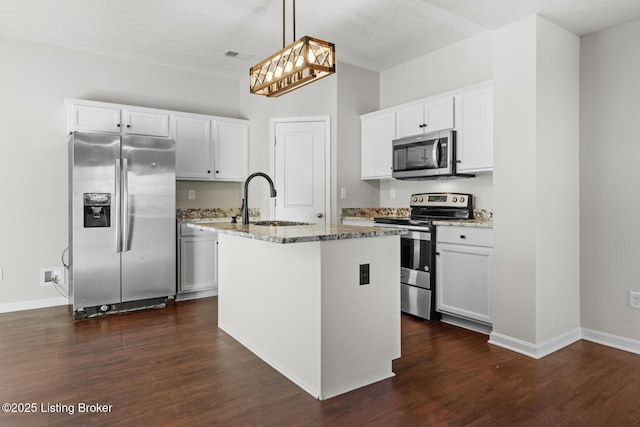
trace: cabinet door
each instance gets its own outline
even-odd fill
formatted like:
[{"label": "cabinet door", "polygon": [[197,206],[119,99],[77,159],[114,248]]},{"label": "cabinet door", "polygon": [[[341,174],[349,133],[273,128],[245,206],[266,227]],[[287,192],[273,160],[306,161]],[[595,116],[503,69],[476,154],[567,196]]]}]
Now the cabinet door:
[{"label": "cabinet door", "polygon": [[190,237],[180,238],[180,270],[179,291],[180,293],[214,289],[217,287],[217,237]]},{"label": "cabinet door", "polygon": [[361,123],[361,179],[372,179],[391,178],[392,174],[392,142],[395,137],[395,112],[387,112],[379,115],[363,117]]},{"label": "cabinet door", "polygon": [[424,132],[428,133],[446,129],[452,129],[454,126],[454,97],[443,97],[445,98],[438,99],[425,104],[425,123]]},{"label": "cabinet door", "polygon": [[396,133],[398,138],[425,133],[433,132],[446,129],[452,129],[454,126],[454,98],[451,96],[433,100],[423,104],[418,104],[405,107],[397,110],[396,115]]},{"label": "cabinet door", "polygon": [[174,137],[176,149],[176,179],[210,179],[212,175],[210,160],[211,156],[210,146],[211,142],[210,131],[211,133],[211,121],[206,119],[175,116],[173,120]]},{"label": "cabinet door", "polygon": [[70,127],[69,131],[78,131],[101,132],[114,133],[119,134],[121,131],[121,110],[116,108],[99,107],[82,105],[72,105],[72,110]]},{"label": "cabinet door", "polygon": [[490,324],[492,320],[491,315],[491,263],[492,249],[485,247],[438,243],[436,261],[436,309],[441,312],[448,313]]},{"label": "cabinet door", "polygon": [[483,172],[492,171],[493,167],[493,91],[492,87],[484,87],[456,96],[456,147],[457,171],[462,172]]},{"label": "cabinet door", "polygon": [[215,168],[214,176],[216,180],[239,181],[244,181],[248,174],[248,125],[244,123],[215,122],[214,153],[214,162]]},{"label": "cabinet door", "polygon": [[408,136],[420,134],[424,132],[423,124],[425,123],[424,110],[424,104],[417,104],[398,109],[396,112],[396,138],[402,138]]},{"label": "cabinet door", "polygon": [[161,137],[169,137],[169,114],[163,114],[144,112],[132,110],[127,110],[125,113],[126,118],[124,128],[124,132],[128,134]]}]

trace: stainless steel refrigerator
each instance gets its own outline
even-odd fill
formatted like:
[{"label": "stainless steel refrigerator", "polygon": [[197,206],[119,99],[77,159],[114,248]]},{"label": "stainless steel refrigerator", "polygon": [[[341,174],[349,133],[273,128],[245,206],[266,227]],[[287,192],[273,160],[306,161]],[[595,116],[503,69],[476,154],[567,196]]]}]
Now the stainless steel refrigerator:
[{"label": "stainless steel refrigerator", "polygon": [[175,193],[175,145],[173,140],[157,138],[73,132],[69,137],[69,295],[73,318],[78,319],[151,307],[159,307],[173,303],[176,292]]}]

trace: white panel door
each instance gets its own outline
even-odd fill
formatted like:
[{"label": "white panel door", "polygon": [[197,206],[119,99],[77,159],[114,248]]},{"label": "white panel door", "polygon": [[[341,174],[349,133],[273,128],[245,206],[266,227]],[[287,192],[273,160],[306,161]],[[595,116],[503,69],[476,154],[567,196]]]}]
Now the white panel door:
[{"label": "white panel door", "polygon": [[274,178],[277,194],[274,219],[306,222],[324,224],[326,216],[325,187],[326,172],[325,145],[325,122],[280,122],[275,124]]}]

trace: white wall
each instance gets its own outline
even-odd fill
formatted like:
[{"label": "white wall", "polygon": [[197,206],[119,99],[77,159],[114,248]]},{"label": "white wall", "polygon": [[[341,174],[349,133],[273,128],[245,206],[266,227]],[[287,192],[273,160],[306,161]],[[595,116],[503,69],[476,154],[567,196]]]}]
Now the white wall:
[{"label": "white wall", "polygon": [[535,343],[536,231],[536,130],[536,26],[535,17],[506,26],[494,32],[494,248],[493,255],[492,306],[494,331],[531,343]]},{"label": "white wall", "polygon": [[0,38],[0,95],[0,123],[3,133],[0,149],[0,193],[3,197],[0,212],[0,265],[5,275],[0,284],[0,304],[55,298],[59,296],[52,287],[39,287],[40,268],[61,266],[60,255],[67,245],[67,143],[66,120],[63,102],[64,97],[80,98],[241,118],[237,90],[237,82],[202,74],[9,39]]},{"label": "white wall", "polygon": [[[380,185],[378,180],[361,180],[360,160],[361,138],[360,115],[378,109],[379,103],[379,73],[346,64],[339,66],[337,110],[338,117],[337,170],[337,206],[338,210],[343,207],[378,207],[380,195]],[[340,199],[340,188],[347,188],[347,199]]]},{"label": "white wall", "polygon": [[577,36],[543,18],[538,18],[537,23],[537,66],[536,133],[537,141],[536,170],[537,192],[536,199],[538,219],[537,224],[536,343],[542,343],[580,327],[580,295],[579,156],[579,64],[580,41]]},{"label": "white wall", "polygon": [[[493,75],[493,41],[491,32],[485,32],[384,71],[380,73],[380,107],[385,108],[423,98],[476,83],[492,79]],[[470,193],[475,196],[474,207],[493,209],[492,174],[478,174],[476,178],[438,181],[413,181],[381,180],[379,205],[383,207],[407,207],[412,193],[448,191]],[[390,197],[395,191],[395,198]]]},{"label": "white wall", "polygon": [[640,139],[638,135],[640,87],[640,58],[637,47],[640,36],[640,19],[632,22],[601,31],[582,38],[580,71],[581,75],[580,129],[581,137],[580,163],[581,169],[581,279],[582,283],[581,302],[581,321],[583,327],[640,341],[640,311],[628,308],[628,290],[640,291],[640,282],[637,271],[640,235],[636,214],[640,209],[638,194],[638,159],[640,155]]},{"label": "white wall", "polygon": [[380,79],[380,107],[385,108],[488,80],[492,79],[492,33],[488,31],[435,51],[381,72]]},{"label": "white wall", "polygon": [[517,348],[537,357],[579,338],[579,204],[577,192],[579,185],[578,153],[579,38],[539,16],[532,16],[495,31],[494,37],[494,203],[493,324],[492,341],[503,338]]}]

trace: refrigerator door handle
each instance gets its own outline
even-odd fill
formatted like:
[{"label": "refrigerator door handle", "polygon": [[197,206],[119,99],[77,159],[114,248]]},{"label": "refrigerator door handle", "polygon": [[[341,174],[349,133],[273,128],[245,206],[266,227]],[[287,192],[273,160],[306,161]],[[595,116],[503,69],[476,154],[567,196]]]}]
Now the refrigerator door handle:
[{"label": "refrigerator door handle", "polygon": [[116,252],[118,253],[122,252],[121,208],[121,179],[122,175],[121,164],[121,159],[116,157],[115,162],[115,195],[114,199],[115,204],[113,214],[115,217],[116,241]]},{"label": "refrigerator door handle", "polygon": [[130,229],[129,218],[130,220],[129,211],[129,200],[128,177],[128,159],[124,158],[122,160],[123,165],[122,168],[122,206],[123,204],[122,213],[122,244],[123,248],[122,251],[125,252],[130,250],[130,241],[129,237]]}]

